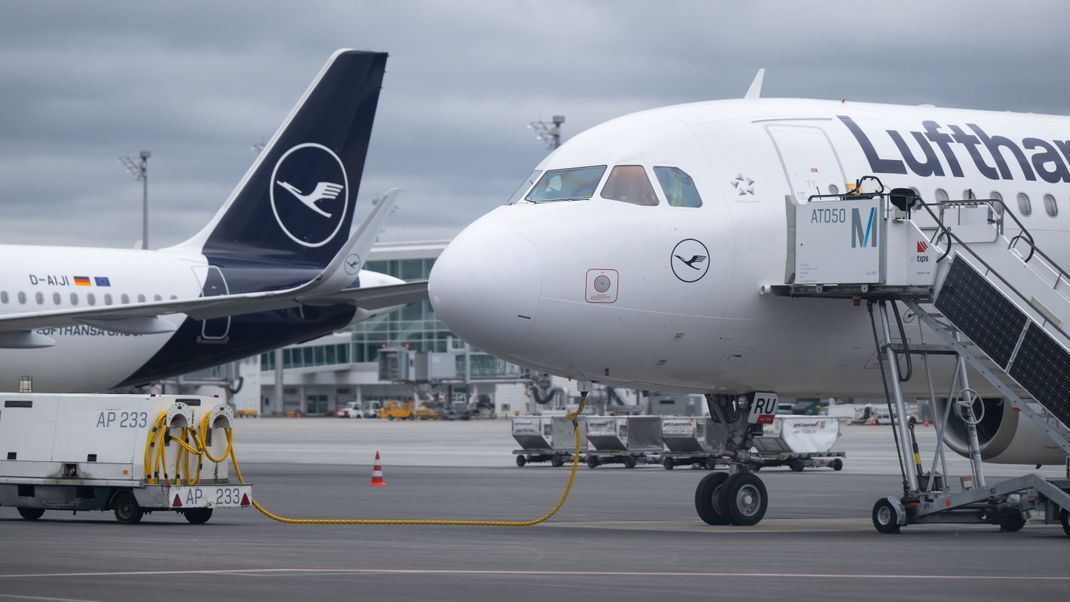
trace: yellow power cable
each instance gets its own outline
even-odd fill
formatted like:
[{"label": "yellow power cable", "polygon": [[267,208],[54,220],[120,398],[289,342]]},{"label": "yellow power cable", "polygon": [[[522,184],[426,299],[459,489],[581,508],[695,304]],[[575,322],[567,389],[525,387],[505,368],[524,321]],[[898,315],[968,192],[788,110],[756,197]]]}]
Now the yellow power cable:
[{"label": "yellow power cable", "polygon": [[[266,517],[285,524],[392,525],[485,526],[516,527],[533,526],[549,520],[562,508],[570,493],[578,467],[581,445],[581,430],[576,420],[585,409],[587,393],[583,392],[576,411],[565,415],[573,424],[575,435],[575,448],[568,480],[560,498],[550,510],[538,518],[520,521],[408,519],[301,519],[284,517],[271,512],[253,498],[251,504]],[[238,463],[234,449],[232,429],[228,427],[224,429],[228,447],[219,459],[211,455],[207,441],[207,434],[210,430],[209,417],[207,413],[202,419],[200,433],[194,428],[183,427],[182,436],[170,438],[180,446],[175,461],[175,485],[181,485],[180,465],[185,467],[187,486],[199,483],[201,472],[200,459],[205,456],[217,465],[230,457],[240,484],[246,484]],[[170,483],[167,472],[166,444],[167,440],[166,411],[159,416],[149,434],[146,442],[144,470],[147,484],[158,484],[159,468],[163,468],[163,482]],[[197,476],[191,479],[188,461],[191,454],[198,456]],[[192,447],[186,440],[192,434]],[[149,457],[153,457],[151,470]]]},{"label": "yellow power cable", "polygon": [[[580,429],[576,419],[584,411],[587,394],[583,392],[577,411],[565,415],[573,424],[575,432],[575,447],[571,469],[565,488],[558,502],[545,514],[535,519],[520,521],[466,520],[402,519],[297,519],[284,517],[270,512],[255,500],[251,500],[252,505],[266,517],[285,524],[383,525],[413,525],[518,527],[533,526],[546,521],[552,517],[562,508],[568,497],[577,471],[581,441]],[[233,450],[231,430],[226,429],[230,454],[239,483],[245,483]]]}]

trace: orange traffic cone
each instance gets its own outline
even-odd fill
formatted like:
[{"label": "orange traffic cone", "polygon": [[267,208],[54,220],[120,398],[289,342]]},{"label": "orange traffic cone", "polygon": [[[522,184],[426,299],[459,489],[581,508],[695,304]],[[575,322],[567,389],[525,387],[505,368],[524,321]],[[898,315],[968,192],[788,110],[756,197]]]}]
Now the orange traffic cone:
[{"label": "orange traffic cone", "polygon": [[373,468],[372,477],[369,485],[375,487],[385,487],[386,485],[383,474],[379,452],[377,450]]}]

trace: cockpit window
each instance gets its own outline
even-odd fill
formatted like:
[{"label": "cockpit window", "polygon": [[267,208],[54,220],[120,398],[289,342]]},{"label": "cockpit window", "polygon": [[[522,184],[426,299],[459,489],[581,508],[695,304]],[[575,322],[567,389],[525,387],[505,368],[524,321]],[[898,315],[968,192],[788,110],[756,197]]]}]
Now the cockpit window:
[{"label": "cockpit window", "polygon": [[622,165],[614,167],[601,193],[603,198],[639,205],[652,206],[659,204],[657,197],[643,167],[636,165]]},{"label": "cockpit window", "polygon": [[514,203],[521,199],[524,195],[538,179],[540,174],[543,173],[539,170],[533,170],[531,173],[509,198],[508,204]]},{"label": "cockpit window", "polygon": [[606,169],[605,165],[597,166],[552,170],[546,172],[527,196],[526,200],[534,202],[589,199],[593,194]]},{"label": "cockpit window", "polygon": [[676,167],[653,167],[654,172],[664,192],[670,206],[679,207],[702,207],[702,201],[693,180],[688,174]]}]

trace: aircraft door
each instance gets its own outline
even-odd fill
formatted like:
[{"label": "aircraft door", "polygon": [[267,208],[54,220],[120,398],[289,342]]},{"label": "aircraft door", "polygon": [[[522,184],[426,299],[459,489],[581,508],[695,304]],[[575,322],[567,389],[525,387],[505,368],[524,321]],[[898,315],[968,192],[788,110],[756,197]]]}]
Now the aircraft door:
[{"label": "aircraft door", "polygon": [[[231,323],[231,316],[224,317],[207,319],[202,321],[202,329],[201,336],[197,338],[199,343],[226,343]],[[229,289],[222,273],[217,266],[209,266],[204,274],[204,283],[202,293],[203,298],[229,294]]]},{"label": "aircraft door", "polygon": [[811,195],[820,194],[834,194],[846,192],[846,180],[837,154],[824,130],[815,125],[791,124],[766,125],[766,129],[776,148],[784,171],[796,202],[804,204]]}]

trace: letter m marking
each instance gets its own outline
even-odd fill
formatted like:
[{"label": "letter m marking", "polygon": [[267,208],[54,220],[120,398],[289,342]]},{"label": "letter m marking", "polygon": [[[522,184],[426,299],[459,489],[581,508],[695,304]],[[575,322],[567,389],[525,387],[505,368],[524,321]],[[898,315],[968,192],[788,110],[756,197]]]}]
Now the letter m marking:
[{"label": "letter m marking", "polygon": [[877,242],[873,227],[876,220],[876,208],[871,208],[863,226],[863,222],[859,208],[852,208],[852,229],[851,242],[852,248],[871,246],[876,247]]}]

